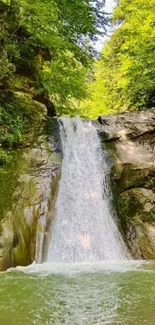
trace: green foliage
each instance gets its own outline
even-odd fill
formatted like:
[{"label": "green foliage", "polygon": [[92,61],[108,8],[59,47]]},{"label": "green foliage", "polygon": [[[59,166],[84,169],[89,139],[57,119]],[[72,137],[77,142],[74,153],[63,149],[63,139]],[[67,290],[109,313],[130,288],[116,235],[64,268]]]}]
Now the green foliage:
[{"label": "green foliage", "polygon": [[4,79],[5,78],[9,78],[11,75],[12,77],[12,75],[15,70],[15,68],[12,63],[9,62],[8,58],[4,55],[2,55],[0,59],[0,84],[2,79],[3,81]]},{"label": "green foliage", "polygon": [[11,156],[8,151],[4,150],[5,149],[0,148],[0,167],[4,166],[5,164],[6,166],[6,163],[10,162]]},{"label": "green foliage", "polygon": [[102,52],[99,62],[96,63],[95,70],[95,79],[92,85],[90,85],[91,99],[91,110],[97,110],[102,113],[107,112],[131,110],[147,108],[152,108],[155,104],[155,90],[154,86],[155,80],[155,45],[154,41],[155,37],[155,0],[134,0],[130,1],[126,0],[119,0],[117,5],[114,11],[113,20],[117,27],[110,39],[107,43]]},{"label": "green foliage", "polygon": [[81,112],[78,108],[78,102],[86,96],[86,81],[87,73],[92,63],[94,51],[92,45],[97,35],[101,33],[106,23],[106,19],[103,10],[103,1],[99,0],[70,0],[0,0],[0,24],[1,26],[0,45],[0,143],[1,147],[0,152],[0,164],[6,163],[10,156],[10,149],[22,145],[24,137],[24,132],[28,130],[30,124],[34,126],[42,115],[42,108],[36,105],[37,100],[46,105],[47,109],[55,110],[58,114],[77,114]]},{"label": "green foliage", "polygon": [[[92,62],[93,48],[90,41],[93,41],[100,32],[100,28],[106,24],[105,15],[102,8],[103,6],[102,1],[88,1],[78,0],[74,1],[62,0],[15,0],[5,1],[0,0],[0,4],[5,6],[2,11],[2,17],[1,52],[2,52],[0,74],[1,85],[12,89],[13,79],[18,78],[19,74],[28,77],[31,81],[30,87],[34,89],[34,94],[45,93],[49,93],[54,100],[55,107],[60,113],[60,106],[69,110],[68,97],[83,98],[85,91],[81,88],[85,88],[86,72]],[[66,104],[64,99],[66,96]]]},{"label": "green foliage", "polygon": [[51,95],[53,104],[54,103],[57,108],[57,112],[61,115],[62,111],[69,114],[72,109],[71,107],[73,103],[72,99],[76,100],[80,99],[86,95],[85,90],[85,84],[87,69],[82,66],[81,62],[79,62],[71,51],[63,51],[58,54],[57,59],[53,62],[45,62],[43,69],[43,81],[44,85],[48,91]]},{"label": "green foliage", "polygon": [[8,147],[12,147],[12,145],[16,145],[20,143],[21,139],[21,135],[23,127],[23,118],[22,113],[19,109],[17,105],[15,108],[15,102],[11,103],[13,104],[7,102],[6,107],[2,108],[0,106],[0,138],[1,144]]},{"label": "green foliage", "polygon": [[22,136],[24,125],[24,118],[23,114],[24,114],[21,109],[17,102],[13,101],[14,102],[6,102],[6,104],[2,107],[0,107],[0,166],[2,166],[9,162],[11,158],[11,149],[20,145],[22,141]]}]

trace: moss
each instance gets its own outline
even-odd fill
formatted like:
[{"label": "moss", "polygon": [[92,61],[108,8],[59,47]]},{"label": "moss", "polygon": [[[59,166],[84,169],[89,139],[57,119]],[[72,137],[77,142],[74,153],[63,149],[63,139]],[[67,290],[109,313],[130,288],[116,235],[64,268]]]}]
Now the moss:
[{"label": "moss", "polygon": [[11,158],[10,151],[0,148],[0,166],[2,167],[6,165],[6,164],[10,162]]},{"label": "moss", "polygon": [[[18,217],[18,219],[20,223],[17,225],[16,223],[16,232],[14,235],[14,242],[16,239],[16,245],[13,249],[13,260],[14,266],[20,265],[24,266],[30,264],[34,261],[35,253],[35,244],[36,230],[37,222],[36,213],[33,217],[33,221],[29,226],[26,222],[25,215],[21,211],[20,217],[20,221]],[[17,226],[18,226],[18,230],[17,231]]]},{"label": "moss", "polygon": [[12,158],[12,150],[26,145],[28,144],[31,145],[38,134],[44,128],[43,122],[45,119],[47,114],[46,109],[44,105],[33,100],[30,94],[27,94],[21,91],[18,91],[13,94],[9,93],[0,100],[0,153],[0,165],[6,165]]},{"label": "moss", "polygon": [[13,202],[13,194],[17,186],[18,182],[18,177],[20,174],[24,164],[24,160],[22,156],[22,152],[20,151],[13,151],[12,154],[12,159],[10,163],[4,168],[0,168],[0,185],[1,183],[0,190],[0,221],[3,217],[7,210],[8,211],[11,207]]},{"label": "moss", "polygon": [[150,210],[149,214],[152,220],[155,221],[155,207],[154,207]]},{"label": "moss", "polygon": [[42,254],[43,261],[46,261],[46,255],[47,251],[48,239],[46,235],[47,234],[48,234],[51,224],[53,221],[55,214],[55,203],[57,195],[58,190],[58,186],[61,175],[61,173],[58,173],[51,183],[51,194],[48,207],[49,214],[50,216],[47,221],[45,232],[44,242],[43,249],[44,247]]},{"label": "moss", "polygon": [[130,196],[128,199],[128,217],[133,219],[137,214],[141,214],[142,211],[143,213],[143,206],[135,196]]},{"label": "moss", "polygon": [[120,191],[121,192],[130,188],[142,187],[143,186],[145,181],[149,174],[150,169],[133,169],[133,166],[130,164],[125,164],[124,168],[123,169],[123,173],[122,171],[121,176],[117,183],[117,185]]},{"label": "moss", "polygon": [[[9,267],[19,265],[28,265],[35,259],[36,243],[36,233],[41,225],[40,218],[45,212],[45,218],[48,213],[48,207],[52,212],[54,208],[53,204],[59,177],[56,172],[53,173],[52,168],[54,164],[54,170],[60,163],[58,154],[52,152],[51,148],[45,139],[46,139],[46,135],[39,136],[39,138],[35,128],[34,133],[34,137],[28,133],[31,139],[32,147],[28,147],[16,150],[12,150],[12,160],[4,167],[0,169],[0,181],[1,185],[0,190],[0,270],[4,270]],[[51,202],[49,196],[51,191],[47,187],[47,183],[50,187],[50,181],[52,184],[51,190],[52,194]],[[41,134],[44,124],[39,131]],[[54,180],[51,181],[52,175]]]},{"label": "moss", "polygon": [[[38,199],[36,195],[37,193],[36,183],[35,179],[31,178],[25,181],[19,182],[14,196],[13,197],[11,209],[10,213],[13,226],[13,233],[12,248],[13,264],[14,266],[19,265],[27,265],[32,263],[34,259],[35,255],[36,234],[37,222],[38,216],[40,212],[40,206],[36,205],[36,202]],[[28,218],[30,213],[30,219]],[[22,192],[22,197],[21,195]]]},{"label": "moss", "polygon": [[[37,217],[39,212],[35,210],[35,205],[32,209],[32,221],[30,222],[27,221],[26,212],[25,208],[26,208],[32,205],[32,200],[35,195],[36,191],[34,180],[30,179],[28,183],[22,183],[18,181],[11,183],[11,187],[10,184],[7,184],[8,192],[6,190],[6,195],[4,199],[3,205],[0,205],[2,213],[2,217],[5,218],[4,221],[1,221],[1,238],[4,243],[4,247],[3,254],[9,256],[10,252],[12,257],[10,261],[10,266],[21,265],[27,265],[31,263],[34,258],[34,254],[32,255],[32,247],[35,236],[36,231],[36,227]],[[9,238],[5,236],[5,232],[9,231]],[[13,177],[9,179],[12,181],[15,176],[13,173]],[[0,262],[0,270],[2,267],[2,262]],[[24,186],[26,190],[24,192]],[[16,177],[18,176],[16,173]],[[9,211],[9,213],[6,212]]]}]

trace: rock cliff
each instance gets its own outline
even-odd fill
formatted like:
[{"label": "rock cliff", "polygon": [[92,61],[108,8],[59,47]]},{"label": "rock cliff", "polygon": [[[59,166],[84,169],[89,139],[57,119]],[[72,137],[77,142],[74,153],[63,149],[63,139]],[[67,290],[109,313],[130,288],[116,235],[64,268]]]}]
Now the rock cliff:
[{"label": "rock cliff", "polygon": [[109,116],[100,116],[99,121],[100,125],[99,130],[102,141],[105,143],[110,155],[111,173],[111,179],[113,187],[113,191],[119,217],[126,240],[134,258],[151,259],[155,259],[155,109],[150,109],[152,110]]},{"label": "rock cliff", "polygon": [[14,151],[13,158],[6,168],[0,170],[0,181],[1,185],[0,190],[0,271],[5,270],[10,267],[18,265],[27,265],[36,260],[40,263],[43,258],[43,253],[41,250],[42,242],[47,240],[45,237],[49,222],[52,217],[53,203],[55,199],[56,187],[58,182],[61,159],[59,152],[56,147],[57,140],[54,139],[57,126],[57,121],[53,120],[50,129],[50,136],[48,136],[44,130],[39,130],[35,129],[35,138],[34,132],[29,134],[25,143],[25,147]]},{"label": "rock cliff", "polygon": [[[45,253],[42,249],[48,245],[48,236],[46,236],[54,213],[54,205],[57,192],[57,187],[60,176],[61,156],[61,151],[59,141],[59,136],[58,123],[56,119],[51,119],[49,128],[45,127],[46,122],[42,122],[39,127],[35,125],[32,131],[25,136],[25,140],[22,147],[13,151],[13,158],[6,167],[0,169],[0,271],[5,270],[10,267],[18,265],[27,265],[31,263],[35,260],[38,262],[44,261]],[[109,116],[100,116],[98,122],[94,122],[98,128],[102,143],[109,153],[109,167],[113,193],[122,232],[134,259],[155,259],[155,109],[143,112],[139,112]]]}]

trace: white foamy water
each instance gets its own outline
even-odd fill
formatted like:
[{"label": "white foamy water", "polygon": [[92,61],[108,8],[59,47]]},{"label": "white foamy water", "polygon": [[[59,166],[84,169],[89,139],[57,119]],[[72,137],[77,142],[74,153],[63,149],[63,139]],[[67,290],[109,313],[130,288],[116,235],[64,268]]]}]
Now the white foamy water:
[{"label": "white foamy water", "polygon": [[0,274],[0,296],[1,300],[0,309],[0,324],[7,325],[56,325],[60,324],[73,325],[94,325],[92,324],[105,325],[109,324],[114,325],[153,325],[155,317],[155,263],[150,261],[140,261],[127,260],[123,261],[105,261],[94,263],[75,263],[61,264],[51,263],[35,264],[25,267],[17,267]]},{"label": "white foamy water", "polygon": [[56,204],[56,212],[55,217],[50,229],[46,261],[51,263],[96,262],[104,260],[124,260],[131,258],[119,231],[111,207],[109,185],[107,179],[108,168],[106,161],[106,153],[102,154],[100,140],[96,130],[91,121],[83,121],[78,118],[60,118],[60,131],[63,153],[63,158],[61,176]]},{"label": "white foamy water", "polygon": [[59,274],[67,276],[74,276],[80,274],[91,274],[96,273],[94,274],[101,273],[109,274],[114,273],[123,273],[136,271],[141,272],[154,272],[154,268],[155,264],[151,261],[137,260],[127,260],[123,261],[103,261],[92,263],[86,263],[88,262],[80,263],[67,263],[69,264],[45,263],[41,264],[33,263],[30,265],[25,267],[19,266],[12,268],[8,269],[7,272],[22,272],[28,274],[33,274],[47,276],[51,274]]}]

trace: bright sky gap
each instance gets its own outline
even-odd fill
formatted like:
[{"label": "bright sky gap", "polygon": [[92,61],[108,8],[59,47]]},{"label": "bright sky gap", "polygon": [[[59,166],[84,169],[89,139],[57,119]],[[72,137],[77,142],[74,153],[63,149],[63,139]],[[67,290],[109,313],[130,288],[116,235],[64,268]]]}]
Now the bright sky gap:
[{"label": "bright sky gap", "polygon": [[[115,1],[113,0],[106,0],[105,5],[105,12],[110,13],[112,13],[115,3]],[[98,41],[96,45],[96,48],[98,52],[99,50],[99,53],[102,49],[103,48],[106,37],[101,37]]]}]

